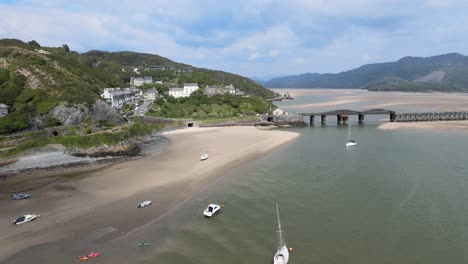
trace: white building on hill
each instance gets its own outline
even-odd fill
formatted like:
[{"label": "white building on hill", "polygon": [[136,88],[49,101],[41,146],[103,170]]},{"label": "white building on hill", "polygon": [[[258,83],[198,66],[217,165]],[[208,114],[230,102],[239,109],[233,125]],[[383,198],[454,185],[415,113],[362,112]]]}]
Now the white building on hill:
[{"label": "white building on hill", "polygon": [[105,99],[106,102],[116,109],[120,109],[122,108],[124,104],[134,104],[140,97],[142,93],[141,90],[134,88],[105,88],[103,94],[102,92],[101,97]]},{"label": "white building on hill", "polygon": [[197,83],[184,83],[184,87],[182,88],[170,88],[169,91],[169,96],[172,96],[176,98],[185,97],[189,97],[191,94],[199,89],[199,87]]},{"label": "white building on hill", "polygon": [[136,87],[146,84],[152,84],[153,82],[153,80],[151,76],[147,76],[143,77],[131,77],[130,81],[130,85]]},{"label": "white building on hill", "polygon": [[1,103],[0,104],[0,117],[6,116],[8,114],[8,110],[9,106],[5,104]]}]

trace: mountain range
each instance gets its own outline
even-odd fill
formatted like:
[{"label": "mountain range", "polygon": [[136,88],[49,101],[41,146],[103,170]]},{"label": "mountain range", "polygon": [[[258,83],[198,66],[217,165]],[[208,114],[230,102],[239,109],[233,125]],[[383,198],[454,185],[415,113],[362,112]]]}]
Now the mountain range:
[{"label": "mountain range", "polygon": [[424,57],[404,57],[399,60],[394,62],[378,63],[365,65],[355,69],[334,74],[330,73],[323,74],[315,73],[308,73],[275,78],[263,83],[266,87],[273,88],[360,88],[375,91],[423,91],[468,92],[468,57],[457,53],[447,54],[423,58]]}]

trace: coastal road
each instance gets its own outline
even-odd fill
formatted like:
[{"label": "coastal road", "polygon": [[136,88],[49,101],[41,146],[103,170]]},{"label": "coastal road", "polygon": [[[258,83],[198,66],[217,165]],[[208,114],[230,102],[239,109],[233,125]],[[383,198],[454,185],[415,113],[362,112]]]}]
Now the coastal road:
[{"label": "coastal road", "polygon": [[150,108],[153,103],[153,100],[151,99],[145,99],[144,103],[139,106],[138,107],[135,111],[134,109],[134,115],[137,116],[144,116],[146,112]]}]

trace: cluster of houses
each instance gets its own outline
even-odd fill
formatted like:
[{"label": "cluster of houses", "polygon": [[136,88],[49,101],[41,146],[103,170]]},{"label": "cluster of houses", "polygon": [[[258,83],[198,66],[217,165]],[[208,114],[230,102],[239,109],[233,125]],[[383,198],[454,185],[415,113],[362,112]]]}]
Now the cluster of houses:
[{"label": "cluster of houses", "polygon": [[[158,91],[154,88],[148,91],[144,95],[138,87],[147,84],[162,83],[162,81],[153,82],[153,78],[149,75],[144,77],[131,77],[130,82],[131,88],[105,88],[101,96],[109,104],[116,109],[121,109],[126,104],[132,105],[137,103],[141,99],[146,99],[155,100],[158,96]],[[184,83],[183,88],[174,87],[169,89],[168,95],[175,98],[188,97],[195,91],[199,90],[199,87],[197,83]],[[236,89],[232,84],[228,86],[207,86],[204,91],[205,95],[211,96],[219,94],[229,94],[242,96],[244,93],[238,89]],[[166,70],[173,66],[149,66],[156,69]]]},{"label": "cluster of houses", "polygon": [[205,94],[209,96],[215,95],[218,94],[225,94],[240,95],[241,97],[245,93],[238,89],[234,89],[236,88],[231,84],[232,85],[221,87],[223,86],[207,86],[205,89]]},{"label": "cluster of houses", "polygon": [[[240,91],[239,89],[235,89],[233,85],[231,84],[232,85],[221,87],[223,86],[207,86],[204,91],[205,95],[212,96],[218,94],[225,94],[240,95],[240,96],[244,95],[244,92]],[[176,98],[185,97],[189,97],[193,92],[198,90],[199,88],[198,84],[196,83],[184,83],[184,84],[183,88],[170,88],[169,91],[169,96],[175,97]]]},{"label": "cluster of houses", "polygon": [[[193,71],[193,69],[189,67],[179,68],[177,68],[173,66],[153,65],[152,65],[145,68],[144,69],[145,71],[148,70],[170,71],[175,71],[178,73],[192,73]],[[123,72],[134,72],[139,74],[140,72],[143,68],[141,68],[130,66],[126,66],[122,67],[122,69]]]},{"label": "cluster of houses", "polygon": [[149,90],[144,94],[140,89],[134,88],[105,88],[103,93],[101,95],[102,98],[115,109],[121,109],[125,104],[132,105],[136,104],[139,100],[144,98],[154,100],[158,97],[158,91],[154,88]]}]

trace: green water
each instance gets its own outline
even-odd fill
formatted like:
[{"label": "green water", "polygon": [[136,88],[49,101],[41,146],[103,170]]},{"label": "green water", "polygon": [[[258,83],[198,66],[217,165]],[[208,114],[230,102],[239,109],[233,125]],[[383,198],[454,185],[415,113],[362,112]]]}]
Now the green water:
[{"label": "green water", "polygon": [[[345,149],[346,127],[323,127],[291,129],[301,134],[300,138],[270,154],[230,173],[178,209],[162,221],[149,228],[148,234],[161,235],[161,243],[157,248],[141,257],[144,263],[270,263],[275,250],[276,234],[275,202],[279,203],[282,222],[288,246],[295,249],[290,258],[291,263],[468,263],[468,159],[465,154],[468,144],[466,134],[457,132],[387,131],[378,130],[376,125],[353,126],[353,134],[359,145],[352,149]],[[222,201],[226,206],[214,219],[204,219],[200,213],[209,201]]]}]

